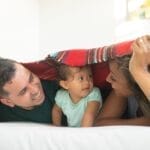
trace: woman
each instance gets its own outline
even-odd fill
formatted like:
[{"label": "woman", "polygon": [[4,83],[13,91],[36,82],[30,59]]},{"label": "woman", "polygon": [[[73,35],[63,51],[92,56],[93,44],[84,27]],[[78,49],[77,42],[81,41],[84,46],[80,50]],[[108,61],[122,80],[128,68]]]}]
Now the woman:
[{"label": "woman", "polygon": [[[118,58],[113,58],[115,59],[109,61],[110,72],[106,79],[111,85],[113,90],[107,98],[100,113],[99,114],[95,122],[95,126],[104,125],[150,125],[150,106],[146,98],[141,90],[132,77],[129,71],[129,65],[130,57],[132,56],[125,56]],[[122,116],[126,110],[128,108],[130,114],[131,118],[123,119]],[[138,108],[139,107],[142,112],[142,116],[137,117]]]}]

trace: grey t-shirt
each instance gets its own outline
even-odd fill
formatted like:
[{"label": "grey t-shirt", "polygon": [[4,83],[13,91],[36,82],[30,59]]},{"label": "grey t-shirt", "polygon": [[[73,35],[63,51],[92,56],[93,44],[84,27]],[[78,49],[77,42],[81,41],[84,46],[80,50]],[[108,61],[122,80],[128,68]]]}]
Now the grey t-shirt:
[{"label": "grey t-shirt", "polygon": [[128,109],[127,113],[128,111],[128,116],[130,116],[130,118],[134,118],[138,115],[136,114],[138,109],[138,104],[136,98],[134,96],[130,96],[129,98],[128,96]]}]

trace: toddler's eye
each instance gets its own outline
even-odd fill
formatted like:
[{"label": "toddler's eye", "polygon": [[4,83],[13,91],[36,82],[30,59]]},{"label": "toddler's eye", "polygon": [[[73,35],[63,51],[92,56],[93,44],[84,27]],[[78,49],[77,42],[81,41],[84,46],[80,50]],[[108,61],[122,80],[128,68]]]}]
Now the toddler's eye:
[{"label": "toddler's eye", "polygon": [[82,81],[83,79],[82,75],[80,78],[79,76],[79,80]]},{"label": "toddler's eye", "polygon": [[90,74],[89,77],[92,78],[92,74]]}]

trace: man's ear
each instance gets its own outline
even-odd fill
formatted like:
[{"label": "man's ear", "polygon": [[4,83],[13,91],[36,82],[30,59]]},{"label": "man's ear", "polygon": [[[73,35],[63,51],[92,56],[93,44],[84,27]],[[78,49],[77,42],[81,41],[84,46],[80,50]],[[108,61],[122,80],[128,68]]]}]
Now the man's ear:
[{"label": "man's ear", "polygon": [[12,102],[12,101],[6,98],[0,98],[0,101],[1,103],[10,107],[14,107],[15,106]]},{"label": "man's ear", "polygon": [[68,89],[68,85],[66,81],[62,80],[59,82],[59,83],[61,87],[67,90]]}]

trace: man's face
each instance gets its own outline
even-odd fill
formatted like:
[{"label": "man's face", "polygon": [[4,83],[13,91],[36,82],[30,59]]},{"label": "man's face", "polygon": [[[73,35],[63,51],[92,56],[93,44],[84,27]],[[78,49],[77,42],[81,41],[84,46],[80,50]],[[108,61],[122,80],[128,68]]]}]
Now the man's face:
[{"label": "man's face", "polygon": [[11,107],[14,107],[15,105],[21,107],[25,109],[31,109],[35,106],[37,106],[43,103],[45,97],[41,83],[38,77],[31,72],[23,66],[21,64],[17,64],[16,62],[15,67],[16,65],[16,71],[12,80],[8,82],[4,85],[3,89],[9,93],[8,97],[4,99],[8,102],[5,104]]}]

